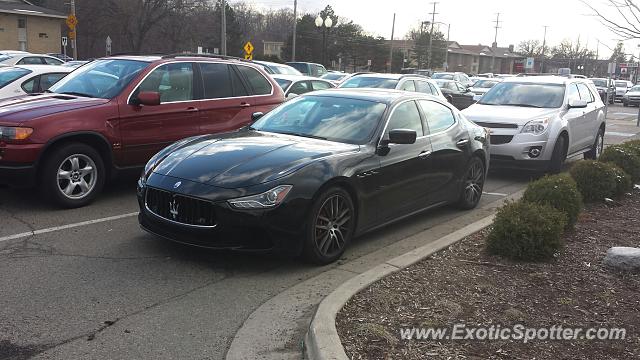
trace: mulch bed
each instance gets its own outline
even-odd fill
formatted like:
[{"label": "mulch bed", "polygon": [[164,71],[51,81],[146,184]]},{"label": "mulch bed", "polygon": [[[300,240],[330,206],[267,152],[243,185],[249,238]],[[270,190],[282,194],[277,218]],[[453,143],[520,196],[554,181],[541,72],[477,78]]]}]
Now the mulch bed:
[{"label": "mulch bed", "polygon": [[[352,359],[640,359],[640,274],[616,272],[606,267],[602,261],[607,249],[613,246],[640,247],[640,193],[637,191],[612,205],[599,204],[590,206],[583,212],[575,229],[565,234],[566,247],[552,261],[544,263],[517,263],[487,254],[483,248],[487,230],[473,235],[428,259],[389,276],[365,289],[350,300],[337,316],[336,325],[347,354]],[[534,340],[525,344],[520,340],[402,340],[399,329],[407,327],[442,327],[450,329],[459,322],[471,327],[499,325],[503,328],[521,324],[528,328],[550,327],[558,324],[566,328],[626,328],[626,340]]]}]

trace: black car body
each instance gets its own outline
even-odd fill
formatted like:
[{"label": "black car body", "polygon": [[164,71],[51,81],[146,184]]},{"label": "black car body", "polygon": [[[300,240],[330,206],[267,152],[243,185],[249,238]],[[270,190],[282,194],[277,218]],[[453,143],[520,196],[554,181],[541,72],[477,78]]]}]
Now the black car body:
[{"label": "black car body", "polygon": [[[343,235],[345,244],[352,237],[399,219],[433,207],[456,202],[467,208],[473,208],[479,200],[489,163],[488,132],[464,118],[459,112],[438,98],[422,94],[385,90],[338,90],[314,92],[289,101],[253,124],[259,129],[245,128],[235,132],[187,139],[168,147],[151,160],[138,183],[139,219],[141,226],[148,231],[174,241],[211,248],[250,250],[274,249],[281,253],[296,255],[304,251],[309,256],[309,230],[315,220],[320,221],[322,211],[334,212],[322,203],[327,192],[339,194],[335,199],[348,203],[344,208],[352,212],[353,218]],[[343,128],[363,129],[368,134],[357,141],[343,141],[306,134],[302,136],[276,132],[272,129],[306,107],[307,102],[316,105],[300,116],[311,120],[315,111],[321,111],[321,121],[329,123],[323,134],[337,134],[335,119],[353,114],[357,117],[340,122]],[[325,263],[336,260],[345,249],[337,249],[336,253],[322,255],[310,254],[311,261]],[[471,194],[469,175],[472,167],[476,168],[474,190],[478,197],[465,205],[464,197]],[[405,120],[417,116],[417,130],[396,127]],[[275,207],[252,208],[276,200],[285,186],[287,192]],[[352,109],[364,109],[364,104],[379,112],[377,116],[370,111],[359,113]],[[438,131],[429,133],[429,123]],[[337,229],[339,218],[332,225]]]},{"label": "black car body", "polygon": [[474,98],[474,93],[467,87],[457,81],[440,79],[436,79],[435,82],[437,83],[446,99],[458,109],[462,110],[470,106],[475,103]]},{"label": "black car body", "polygon": [[614,81],[610,79],[604,78],[589,78],[594,84],[603,103],[607,103],[607,89],[608,88],[608,100],[609,104],[613,104],[615,100],[616,90]]}]

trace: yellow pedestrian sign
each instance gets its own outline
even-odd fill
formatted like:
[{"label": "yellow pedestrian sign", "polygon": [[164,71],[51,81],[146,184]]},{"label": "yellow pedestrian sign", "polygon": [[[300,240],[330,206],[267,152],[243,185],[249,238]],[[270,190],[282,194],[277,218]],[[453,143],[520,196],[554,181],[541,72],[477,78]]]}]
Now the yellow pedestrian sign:
[{"label": "yellow pedestrian sign", "polygon": [[244,45],[243,49],[244,47],[245,52],[247,55],[251,55],[253,53],[254,49],[254,47],[250,41],[249,41]]},{"label": "yellow pedestrian sign", "polygon": [[74,30],[78,23],[77,17],[74,15],[72,14],[68,16],[66,20],[66,23],[69,29]]},{"label": "yellow pedestrian sign", "polygon": [[247,60],[253,60],[253,54],[245,54],[245,57],[243,57]]}]

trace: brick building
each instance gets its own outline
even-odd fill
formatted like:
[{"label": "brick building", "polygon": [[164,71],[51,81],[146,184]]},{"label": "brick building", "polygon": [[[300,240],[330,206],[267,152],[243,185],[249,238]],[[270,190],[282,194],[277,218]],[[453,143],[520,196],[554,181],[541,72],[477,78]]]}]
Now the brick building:
[{"label": "brick building", "polygon": [[61,46],[61,36],[62,26],[66,17],[63,13],[33,5],[25,0],[0,0],[0,50],[17,50],[28,51],[34,53],[43,53],[60,52]]}]

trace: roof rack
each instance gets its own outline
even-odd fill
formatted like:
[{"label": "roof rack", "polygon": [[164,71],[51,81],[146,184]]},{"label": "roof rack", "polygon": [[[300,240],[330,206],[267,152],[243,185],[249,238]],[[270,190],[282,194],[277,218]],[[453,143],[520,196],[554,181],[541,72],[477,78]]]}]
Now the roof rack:
[{"label": "roof rack", "polygon": [[162,59],[170,59],[180,57],[196,57],[209,58],[229,60],[234,60],[249,61],[242,58],[231,56],[211,54],[207,54],[187,53],[173,53],[175,54],[170,54],[162,56]]}]

